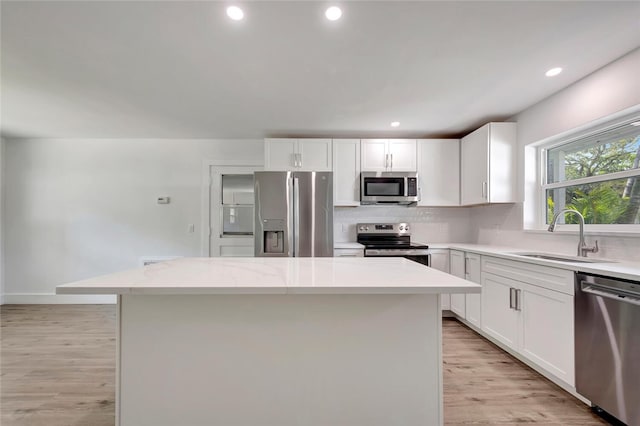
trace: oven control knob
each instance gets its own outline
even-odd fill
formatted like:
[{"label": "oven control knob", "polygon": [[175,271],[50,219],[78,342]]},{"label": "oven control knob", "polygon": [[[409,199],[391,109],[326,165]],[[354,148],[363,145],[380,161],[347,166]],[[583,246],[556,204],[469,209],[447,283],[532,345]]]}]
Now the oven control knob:
[{"label": "oven control knob", "polygon": [[399,228],[400,231],[403,231],[404,230],[404,226],[402,225],[400,225]]},{"label": "oven control knob", "polygon": [[369,227],[367,225],[365,228],[365,231],[369,231]]},{"label": "oven control knob", "polygon": [[409,231],[409,227],[408,224],[405,228],[406,231]]}]

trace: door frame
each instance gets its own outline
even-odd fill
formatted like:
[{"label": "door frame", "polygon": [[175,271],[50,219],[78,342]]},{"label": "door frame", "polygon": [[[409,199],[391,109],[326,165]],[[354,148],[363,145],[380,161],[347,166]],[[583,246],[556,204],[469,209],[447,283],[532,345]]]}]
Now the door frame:
[{"label": "door frame", "polygon": [[242,161],[244,162],[203,159],[202,165],[201,203],[201,248],[200,253],[202,257],[210,257],[210,237],[214,229],[210,226],[211,210],[211,187],[213,182],[212,175],[214,170],[223,172],[228,170],[228,172],[244,168],[249,168],[253,171],[261,171],[265,168],[262,162]]}]

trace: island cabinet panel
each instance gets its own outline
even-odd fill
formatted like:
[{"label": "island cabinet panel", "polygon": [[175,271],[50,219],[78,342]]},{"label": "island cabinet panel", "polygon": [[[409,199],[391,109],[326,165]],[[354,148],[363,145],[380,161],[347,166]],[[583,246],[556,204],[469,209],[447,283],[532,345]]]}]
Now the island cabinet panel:
[{"label": "island cabinet panel", "polygon": [[[431,260],[431,267],[435,269],[439,270],[443,272],[450,273],[449,263],[450,261],[449,256],[449,249],[430,249]],[[441,306],[442,310],[450,310],[450,294],[441,294]]]},{"label": "island cabinet panel", "polygon": [[[455,276],[461,278],[466,278],[465,267],[465,252],[454,250],[450,250],[450,273]],[[466,298],[464,294],[451,294],[450,299],[451,306],[451,311],[463,319],[465,318],[465,312]]]},{"label": "island cabinet panel", "polygon": [[119,341],[117,426],[232,425],[270,425],[287,426],[312,425],[386,426],[391,425],[442,425],[442,391],[441,314],[438,294],[353,294],[305,295],[278,294],[214,295],[120,295],[118,321]]}]

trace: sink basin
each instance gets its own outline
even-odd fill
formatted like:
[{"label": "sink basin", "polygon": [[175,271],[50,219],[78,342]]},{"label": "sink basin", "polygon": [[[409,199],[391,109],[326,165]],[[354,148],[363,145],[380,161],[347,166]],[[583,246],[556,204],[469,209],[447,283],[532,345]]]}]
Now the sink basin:
[{"label": "sink basin", "polygon": [[616,263],[616,261],[597,259],[594,258],[592,259],[582,257],[572,256],[567,256],[555,254],[539,253],[514,252],[509,254],[520,256],[561,262],[576,263]]}]

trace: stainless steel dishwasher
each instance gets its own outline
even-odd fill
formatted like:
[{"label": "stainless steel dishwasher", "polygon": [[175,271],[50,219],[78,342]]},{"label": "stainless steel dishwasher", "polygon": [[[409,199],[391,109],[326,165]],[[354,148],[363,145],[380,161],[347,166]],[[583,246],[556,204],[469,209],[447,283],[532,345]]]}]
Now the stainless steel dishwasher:
[{"label": "stainless steel dishwasher", "polygon": [[575,285],[575,356],[576,390],[591,401],[593,405],[600,408],[630,426],[640,426],[640,282],[624,280],[581,273],[577,273]]}]

